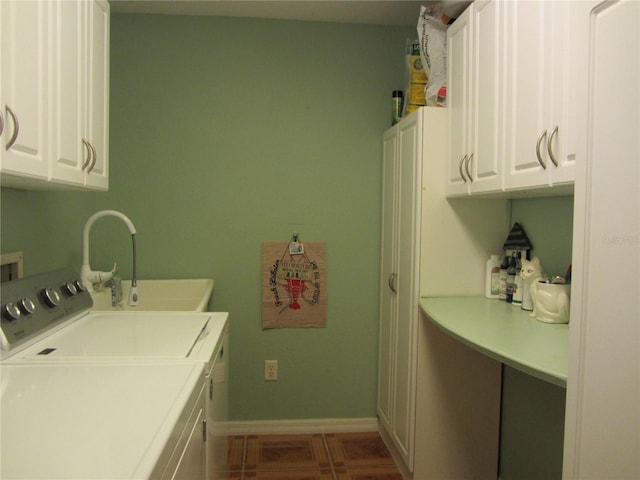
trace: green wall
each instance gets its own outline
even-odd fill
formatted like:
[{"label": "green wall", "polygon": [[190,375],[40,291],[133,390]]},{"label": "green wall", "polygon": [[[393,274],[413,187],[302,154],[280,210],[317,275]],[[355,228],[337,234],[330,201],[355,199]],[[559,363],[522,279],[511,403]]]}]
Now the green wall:
[{"label": "green wall", "polygon": [[0,235],[0,244],[2,253],[23,251],[24,276],[70,266],[80,269],[81,261],[82,228],[85,220],[95,211],[96,203],[95,193],[77,192],[57,192],[31,191],[4,188],[0,190],[0,216],[1,222]]},{"label": "green wall", "polygon": [[[141,15],[113,15],[111,26],[111,189],[98,197],[98,207],[126,211],[138,229],[139,278],[212,277],[216,282],[211,309],[231,312],[231,420],[374,417],[376,408],[380,191],[381,187],[381,134],[390,124],[391,91],[402,86],[404,38],[411,29],[254,19]],[[328,312],[326,329],[261,330],[261,241],[288,241],[296,231],[302,241],[327,241]],[[129,259],[129,244],[116,229],[106,229],[98,242],[104,267],[114,258]],[[264,382],[264,359],[279,360],[279,381]]]},{"label": "green wall", "polygon": [[517,222],[523,227],[533,246],[531,256],[538,256],[541,261],[545,271],[549,275],[564,275],[571,261],[572,251],[572,239],[574,196],[560,196],[529,199],[519,199],[511,201],[511,214],[512,224]]},{"label": "green wall", "polygon": [[[112,15],[111,40],[110,192],[106,193],[34,192],[2,188],[2,251],[24,250],[26,275],[70,265],[80,269],[82,225],[93,211],[110,208],[127,213],[137,228],[139,278],[211,277],[216,280],[212,309],[231,312],[231,413],[233,420],[375,416],[376,385],[381,159],[381,133],[389,126],[391,91],[402,87],[404,39],[414,29],[229,18]],[[295,230],[302,240],[328,242],[328,308],[327,329],[261,330],[260,289],[260,242],[288,240]],[[91,260],[93,268],[106,269],[117,259],[121,275],[130,277],[130,242],[122,223],[107,217],[96,223],[92,231]],[[263,380],[263,359],[280,360],[280,381],[268,383]]]},{"label": "green wall", "polygon": [[[565,389],[540,380],[504,365],[503,378],[501,420],[500,475],[501,480],[550,480],[562,478],[562,465],[565,401]],[[517,222],[522,225],[533,246],[531,255],[539,257],[548,275],[564,275],[572,257],[573,196],[511,200],[511,224]]]}]

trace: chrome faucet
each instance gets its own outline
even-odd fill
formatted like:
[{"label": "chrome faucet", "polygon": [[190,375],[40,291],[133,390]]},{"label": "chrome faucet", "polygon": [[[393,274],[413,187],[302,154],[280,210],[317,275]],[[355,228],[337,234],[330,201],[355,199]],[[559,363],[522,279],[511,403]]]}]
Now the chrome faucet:
[{"label": "chrome faucet", "polygon": [[135,238],[136,230],[130,219],[125,215],[120,212],[113,210],[102,210],[90,216],[84,226],[83,234],[81,278],[84,284],[89,290],[93,289],[94,284],[101,284],[107,282],[113,277],[116,267],[116,263],[110,272],[91,270],[89,259],[89,233],[94,222],[98,219],[107,216],[113,216],[123,221],[127,227],[132,237],[132,249],[133,267],[131,285],[128,300],[128,305],[133,306],[138,306],[137,280],[136,265],[136,242]]}]

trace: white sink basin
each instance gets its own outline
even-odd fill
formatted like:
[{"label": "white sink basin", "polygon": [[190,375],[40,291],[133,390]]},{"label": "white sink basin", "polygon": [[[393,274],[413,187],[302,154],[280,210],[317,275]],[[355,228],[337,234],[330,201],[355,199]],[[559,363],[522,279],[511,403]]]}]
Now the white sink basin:
[{"label": "white sink basin", "polygon": [[110,287],[101,291],[91,292],[93,300],[93,311],[166,311],[199,312],[206,311],[213,291],[214,283],[213,279],[171,279],[167,280],[137,280],[138,298],[138,305],[134,307],[128,305],[127,302],[131,280],[122,280],[122,300],[118,306],[112,306]]}]

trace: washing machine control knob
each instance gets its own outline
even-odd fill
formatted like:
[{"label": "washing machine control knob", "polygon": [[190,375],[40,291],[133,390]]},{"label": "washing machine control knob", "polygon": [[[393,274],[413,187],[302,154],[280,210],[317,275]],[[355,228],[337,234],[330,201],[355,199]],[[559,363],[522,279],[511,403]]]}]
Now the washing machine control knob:
[{"label": "washing machine control knob", "polygon": [[46,305],[52,308],[57,306],[60,304],[61,298],[59,294],[56,290],[50,288],[46,288],[41,291],[42,297]]},{"label": "washing machine control knob", "polygon": [[14,321],[18,319],[21,315],[20,309],[18,307],[15,303],[9,303],[2,307],[2,311],[3,315],[7,320]]},{"label": "washing machine control knob", "polygon": [[23,314],[28,315],[33,314],[36,308],[36,306],[34,302],[30,299],[25,297],[18,302],[18,306],[20,310]]},{"label": "washing machine control knob", "polygon": [[87,289],[84,284],[81,280],[75,280],[73,283],[78,293],[81,293],[87,291]]},{"label": "washing machine control knob", "polygon": [[70,282],[66,282],[62,287],[62,290],[65,294],[69,296],[73,296],[77,294],[78,290],[74,283]]}]

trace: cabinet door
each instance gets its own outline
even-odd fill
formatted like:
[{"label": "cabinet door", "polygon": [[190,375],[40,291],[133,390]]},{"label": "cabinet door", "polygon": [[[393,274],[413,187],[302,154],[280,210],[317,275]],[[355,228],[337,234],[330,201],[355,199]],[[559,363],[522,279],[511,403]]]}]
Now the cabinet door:
[{"label": "cabinet door", "polygon": [[397,181],[398,157],[397,157],[399,124],[386,131],[383,137],[383,165],[382,218],[380,298],[379,347],[378,376],[378,405],[377,409],[380,422],[386,431],[391,431],[393,381],[392,371],[395,336],[395,324],[397,317],[396,271],[397,257],[397,196],[398,192]]},{"label": "cabinet door", "polygon": [[77,185],[84,185],[83,164],[89,161],[89,150],[82,144],[82,134],[84,119],[84,94],[85,90],[84,77],[86,46],[84,39],[86,24],[84,20],[86,13],[86,2],[56,2],[52,4],[54,12],[53,51],[52,61],[53,69],[52,81],[53,105],[51,128],[53,132],[53,156],[51,162],[53,181]]},{"label": "cabinet door", "polygon": [[471,90],[470,86],[472,71],[470,44],[472,35],[471,14],[474,5],[470,5],[447,30],[447,56],[448,68],[447,107],[449,111],[449,162],[446,181],[447,189],[447,196],[468,194],[469,190],[466,169],[471,147],[470,121],[471,115]]},{"label": "cabinet door", "polygon": [[504,39],[503,32],[502,2],[485,0],[486,1],[473,3],[472,16],[472,70],[471,82],[473,106],[469,116],[471,123],[472,146],[469,151],[472,156],[469,161],[471,173],[469,177],[471,193],[477,192],[502,191],[502,178],[504,147],[504,86],[502,73],[504,66],[504,59],[502,53]]},{"label": "cabinet door", "polygon": [[397,316],[394,351],[394,381],[393,400],[392,435],[407,466],[412,470],[413,466],[415,427],[415,405],[417,328],[419,284],[419,238],[421,222],[420,213],[420,197],[422,182],[422,117],[424,111],[420,110],[399,124],[398,151],[399,168],[398,177],[398,204],[397,249],[398,253],[397,270]]},{"label": "cabinet door", "polygon": [[569,167],[572,160],[568,155],[566,143],[568,124],[568,102],[566,94],[567,67],[566,38],[569,2],[550,1],[546,2],[506,2],[507,13],[506,20],[508,32],[506,41],[508,64],[507,81],[508,97],[510,104],[507,124],[509,131],[507,138],[508,146],[506,154],[507,168],[506,187],[513,189],[551,185],[553,181],[553,174],[560,164]]},{"label": "cabinet door", "polygon": [[86,84],[86,122],[83,135],[85,139],[92,147],[94,156],[91,163],[87,168],[86,185],[93,188],[104,190],[108,189],[108,147],[109,91],[109,60],[110,18],[109,3],[105,0],[94,0],[88,4],[88,50]]},{"label": "cabinet door", "polygon": [[[601,2],[590,14],[581,17],[590,28],[590,37],[585,46],[589,53],[588,104],[584,111],[587,121],[582,144],[587,151],[584,162],[578,167],[575,190],[573,262],[575,272],[582,272],[574,279],[572,287],[569,362],[566,414],[563,479],[640,478],[640,437],[637,432],[640,421],[640,375],[638,321],[639,317],[640,265],[640,190],[637,182],[640,177],[640,143],[638,139],[640,122],[640,1]],[[576,2],[589,7],[589,2]]]},{"label": "cabinet door", "polygon": [[0,166],[3,174],[9,173],[32,178],[46,179],[49,175],[48,154],[48,136],[46,128],[48,124],[47,89],[49,75],[48,66],[48,16],[49,2],[3,0],[0,4],[2,26],[1,31],[1,52],[2,74],[0,91],[2,95],[1,102],[4,127],[0,157]]},{"label": "cabinet door", "polygon": [[54,31],[52,99],[53,108],[52,117],[53,141],[52,182],[101,189],[108,189],[108,144],[108,112],[109,8],[108,3],[94,0],[89,2],[54,2]]}]

